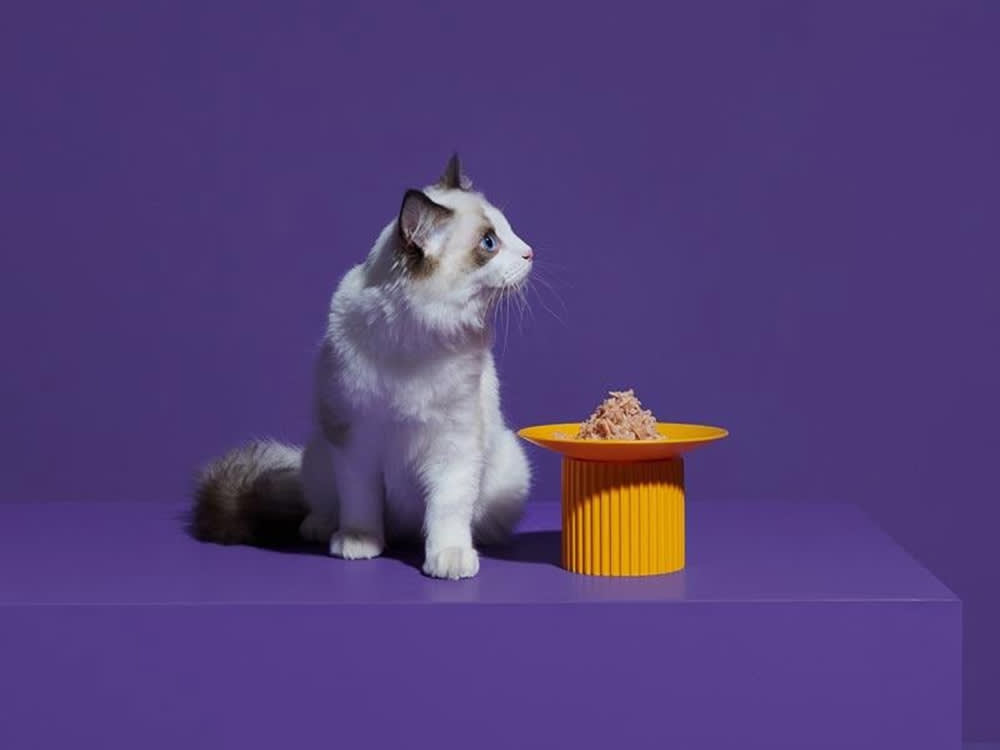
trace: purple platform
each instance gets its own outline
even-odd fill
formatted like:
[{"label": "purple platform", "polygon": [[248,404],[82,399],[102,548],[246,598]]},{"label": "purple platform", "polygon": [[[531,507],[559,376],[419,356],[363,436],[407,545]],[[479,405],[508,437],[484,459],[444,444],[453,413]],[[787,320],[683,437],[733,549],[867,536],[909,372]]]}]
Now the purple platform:
[{"label": "purple platform", "polygon": [[534,505],[513,547],[484,559],[479,578],[459,583],[429,580],[420,576],[411,557],[347,564],[318,554],[221,547],[196,543],[183,534],[177,506],[146,504],[0,504],[0,748],[265,748],[302,747],[565,748],[766,748],[947,750],[960,747],[960,603],[952,593],[850,505],[690,503],[689,565],[683,573],[649,579],[596,579],[566,573],[558,567],[557,507]]}]

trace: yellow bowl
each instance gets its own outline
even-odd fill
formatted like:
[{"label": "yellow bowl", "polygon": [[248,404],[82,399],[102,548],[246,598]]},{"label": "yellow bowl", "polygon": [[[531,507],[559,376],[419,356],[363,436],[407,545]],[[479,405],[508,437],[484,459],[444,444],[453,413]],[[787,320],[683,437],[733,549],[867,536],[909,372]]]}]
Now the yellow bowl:
[{"label": "yellow bowl", "polygon": [[529,442],[558,453],[568,458],[583,460],[620,463],[625,462],[664,460],[679,456],[707,443],[726,438],[728,430],[712,426],[659,422],[656,429],[664,437],[654,440],[602,440],[578,439],[560,435],[575,436],[579,429],[580,423],[565,423],[534,426],[519,430],[518,435]]},{"label": "yellow bowl", "polygon": [[572,437],[579,429],[579,423],[562,423],[523,428],[518,433],[523,439],[562,455],[562,565],[568,570],[582,574],[604,576],[643,576],[664,574],[682,570],[685,564],[685,496],[683,454],[700,446],[727,436],[728,431],[717,427],[672,423],[656,423],[662,439],[638,441],[618,440],[582,440]]}]

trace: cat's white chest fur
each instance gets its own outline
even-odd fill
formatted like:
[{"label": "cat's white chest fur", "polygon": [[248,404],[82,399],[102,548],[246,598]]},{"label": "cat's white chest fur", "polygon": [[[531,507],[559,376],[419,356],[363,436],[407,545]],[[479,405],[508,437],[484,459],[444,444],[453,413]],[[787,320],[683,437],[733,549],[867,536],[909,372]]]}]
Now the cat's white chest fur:
[{"label": "cat's white chest fur", "polygon": [[[464,450],[468,462],[481,463],[489,436],[504,428],[498,409],[487,409],[498,400],[496,380],[491,352],[481,346],[468,346],[456,351],[416,353],[403,359],[379,356],[383,343],[375,336],[367,336],[363,344],[339,335],[346,321],[336,318],[331,321],[329,339],[320,356],[326,359],[317,370],[317,407],[322,417],[317,441],[328,444],[319,449],[330,456],[341,441],[350,446],[355,461],[370,467],[382,482],[385,530],[389,536],[413,537],[420,533],[425,515],[425,486],[427,473],[439,470],[434,466],[435,450],[443,442],[454,440],[456,450]],[[364,303],[353,306],[338,299],[331,307],[341,316],[363,315]],[[352,294],[350,287],[337,293]],[[470,494],[479,491],[470,485]],[[332,429],[322,429],[332,422]]]}]

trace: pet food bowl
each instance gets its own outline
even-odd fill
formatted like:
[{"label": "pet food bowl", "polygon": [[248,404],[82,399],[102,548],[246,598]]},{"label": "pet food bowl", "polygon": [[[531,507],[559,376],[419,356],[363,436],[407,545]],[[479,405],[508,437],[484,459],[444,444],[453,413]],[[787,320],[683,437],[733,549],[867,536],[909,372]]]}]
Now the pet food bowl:
[{"label": "pet food bowl", "polygon": [[680,571],[685,565],[685,496],[683,455],[703,445],[727,437],[728,431],[718,427],[673,423],[657,423],[657,430],[664,437],[652,440],[597,440],[566,437],[578,434],[578,422],[527,427],[517,433],[522,439],[562,455],[562,566],[569,571],[595,576],[650,576]]}]

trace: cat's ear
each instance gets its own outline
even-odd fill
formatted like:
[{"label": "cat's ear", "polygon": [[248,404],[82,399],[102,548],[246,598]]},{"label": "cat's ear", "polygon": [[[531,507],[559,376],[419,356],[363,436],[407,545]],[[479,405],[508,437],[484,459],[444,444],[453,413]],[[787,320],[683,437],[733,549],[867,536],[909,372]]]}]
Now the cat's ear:
[{"label": "cat's ear", "polygon": [[429,235],[450,219],[453,214],[452,210],[433,201],[422,190],[410,189],[405,193],[398,218],[398,229],[400,237],[406,245],[410,247],[423,248]]},{"label": "cat's ear", "polygon": [[459,158],[457,152],[450,157],[444,172],[439,179],[438,185],[446,189],[470,190],[473,184],[462,172]]}]

